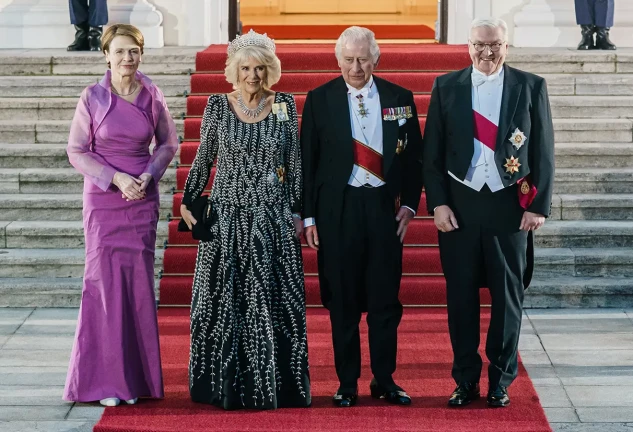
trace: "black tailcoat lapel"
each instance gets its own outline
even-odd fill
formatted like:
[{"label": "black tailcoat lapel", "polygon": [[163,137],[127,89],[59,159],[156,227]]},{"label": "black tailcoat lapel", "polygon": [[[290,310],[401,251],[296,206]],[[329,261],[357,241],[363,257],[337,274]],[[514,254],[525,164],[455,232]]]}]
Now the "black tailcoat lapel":
[{"label": "black tailcoat lapel", "polygon": [[504,65],[504,76],[503,91],[500,111],[498,132],[495,152],[497,163],[501,176],[505,175],[505,168],[503,167],[508,151],[504,151],[504,146],[507,146],[507,140],[510,132],[509,129],[512,123],[523,87],[517,80],[511,69]]},{"label": "black tailcoat lapel", "polygon": [[343,155],[353,160],[352,132],[348,96],[348,89],[342,76],[337,79],[335,84],[327,94],[328,110],[329,108],[332,124],[336,133],[337,140],[339,143],[338,149],[347,153]]},{"label": "black tailcoat lapel", "polygon": [[380,102],[380,116],[382,124],[383,156],[383,174],[386,176],[393,160],[396,151],[399,129],[399,125],[397,120],[389,121],[385,120],[382,114],[382,110],[386,108],[393,108],[398,107],[398,98],[384,82],[379,78],[374,77],[374,82],[378,90]]},{"label": "black tailcoat lapel", "polygon": [[472,66],[464,70],[458,79],[458,83],[455,90],[454,110],[455,110],[454,116],[459,119],[459,127],[453,131],[448,131],[453,133],[458,137],[454,142],[461,144],[463,147],[459,149],[453,149],[458,155],[460,161],[465,162],[467,167],[470,163],[474,153],[474,146],[473,142],[474,132],[473,107],[472,96],[472,81],[471,76],[472,70]]}]

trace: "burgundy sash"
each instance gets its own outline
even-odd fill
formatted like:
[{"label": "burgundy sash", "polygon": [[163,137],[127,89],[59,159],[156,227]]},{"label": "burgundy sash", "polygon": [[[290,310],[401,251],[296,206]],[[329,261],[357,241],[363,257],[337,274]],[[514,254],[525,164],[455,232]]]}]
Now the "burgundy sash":
[{"label": "burgundy sash", "polygon": [[382,155],[376,151],[357,140],[353,138],[354,163],[377,177],[382,181],[384,181],[383,172],[383,166]]},{"label": "burgundy sash", "polygon": [[498,126],[477,112],[478,111],[473,110],[474,122],[474,138],[481,142],[493,151],[495,151],[498,130]]}]

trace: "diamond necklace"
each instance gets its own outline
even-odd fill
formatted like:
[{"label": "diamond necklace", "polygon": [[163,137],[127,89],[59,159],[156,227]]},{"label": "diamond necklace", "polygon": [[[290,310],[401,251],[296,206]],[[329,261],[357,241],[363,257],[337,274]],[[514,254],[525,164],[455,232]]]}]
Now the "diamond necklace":
[{"label": "diamond necklace", "polygon": [[263,111],[266,105],[266,99],[263,94],[256,108],[252,109],[247,106],[244,101],[242,95],[241,90],[237,96],[237,100],[240,110],[248,117],[253,119],[258,117]]}]

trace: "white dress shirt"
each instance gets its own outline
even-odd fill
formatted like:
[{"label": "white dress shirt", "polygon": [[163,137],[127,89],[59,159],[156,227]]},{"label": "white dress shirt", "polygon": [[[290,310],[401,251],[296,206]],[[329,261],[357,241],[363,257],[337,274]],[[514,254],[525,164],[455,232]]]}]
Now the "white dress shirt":
[{"label": "white dress shirt", "polygon": [[[357,89],[346,83],[348,90],[348,102],[352,132],[352,137],[379,153],[383,155],[383,138],[382,113],[379,95],[377,88],[374,84],[373,75],[362,89]],[[368,171],[359,166],[354,164],[348,183],[352,187],[363,187],[366,185],[373,187],[383,186],[385,182]],[[360,100],[356,97],[361,94],[363,98],[364,107],[367,112],[365,118],[359,114],[360,106],[359,108]],[[315,218],[306,218],[304,221],[304,227],[315,225]],[[415,216],[416,212],[409,207],[403,206],[412,211]]]},{"label": "white dress shirt", "polygon": [[[498,126],[499,122],[504,79],[503,68],[494,74],[487,76],[473,67],[472,104],[472,109],[480,114],[493,123]],[[478,140],[474,138],[474,152],[469,169],[463,181],[449,171],[448,174],[456,180],[479,192],[486,183],[491,191],[495,192],[504,188],[495,160],[495,152]]]}]

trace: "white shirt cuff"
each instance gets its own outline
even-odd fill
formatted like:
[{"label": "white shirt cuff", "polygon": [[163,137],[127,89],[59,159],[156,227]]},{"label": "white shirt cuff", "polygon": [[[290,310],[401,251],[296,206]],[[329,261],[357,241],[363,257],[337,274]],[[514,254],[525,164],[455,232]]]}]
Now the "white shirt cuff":
[{"label": "white shirt cuff", "polygon": [[400,206],[408,209],[413,213],[413,217],[414,216],[416,215],[416,211],[409,207],[404,205]]},{"label": "white shirt cuff", "polygon": [[305,228],[316,225],[315,224],[315,218],[313,217],[309,218],[304,219],[304,226]]}]

